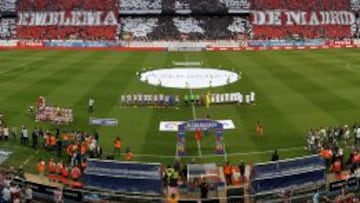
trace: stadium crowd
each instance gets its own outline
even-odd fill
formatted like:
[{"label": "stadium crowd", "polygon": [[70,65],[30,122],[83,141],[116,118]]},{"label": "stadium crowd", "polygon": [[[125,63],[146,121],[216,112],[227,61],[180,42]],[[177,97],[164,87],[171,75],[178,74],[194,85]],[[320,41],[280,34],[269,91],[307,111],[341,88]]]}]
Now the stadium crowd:
[{"label": "stadium crowd", "polygon": [[[360,175],[360,125],[354,124],[353,126],[343,125],[345,126],[325,127],[321,127],[317,129],[310,129],[307,133],[306,137],[307,143],[307,148],[310,152],[315,153],[319,153],[323,157],[326,162],[327,167],[339,175],[341,175],[341,172],[346,169],[350,169],[350,174],[355,174]],[[344,151],[344,147],[351,147],[351,151],[349,156],[346,160]]]},{"label": "stadium crowd", "polygon": [[0,3],[0,12],[15,12],[16,10],[16,0],[1,0]]},{"label": "stadium crowd", "polygon": [[[352,33],[348,26],[338,25],[327,25],[323,25],[315,26],[307,25],[303,26],[293,25],[274,26],[260,25],[253,25],[253,31],[256,39],[277,39],[290,38],[294,35],[299,35],[303,39],[323,38],[338,39],[342,39],[351,37],[354,33]],[[350,10],[350,0],[324,0],[302,1],[283,0],[269,1],[257,0],[253,0],[251,6],[251,10],[271,10],[278,9],[309,11],[324,11],[333,10],[335,11]],[[356,8],[357,2],[353,1],[352,8]]]},{"label": "stadium crowd", "polygon": [[203,16],[185,17],[181,16],[173,17],[167,17],[124,17],[120,18],[122,39],[143,40],[211,40],[215,39],[220,40],[226,40],[237,39],[239,35],[246,35],[250,30],[250,26],[247,18],[227,16],[215,16],[209,17]]},{"label": "stadium crowd", "polygon": [[14,39],[16,36],[16,20],[12,18],[0,18],[0,39]]}]

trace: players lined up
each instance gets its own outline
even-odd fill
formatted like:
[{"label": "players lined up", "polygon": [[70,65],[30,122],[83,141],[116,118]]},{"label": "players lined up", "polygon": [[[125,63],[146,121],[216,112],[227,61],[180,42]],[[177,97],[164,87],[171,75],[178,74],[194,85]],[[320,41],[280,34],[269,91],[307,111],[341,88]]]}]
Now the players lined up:
[{"label": "players lined up", "polygon": [[154,94],[153,94],[123,94],[125,95],[121,95],[120,101],[121,105],[128,106],[136,105],[143,106],[174,106],[179,104],[179,96],[177,95]]}]

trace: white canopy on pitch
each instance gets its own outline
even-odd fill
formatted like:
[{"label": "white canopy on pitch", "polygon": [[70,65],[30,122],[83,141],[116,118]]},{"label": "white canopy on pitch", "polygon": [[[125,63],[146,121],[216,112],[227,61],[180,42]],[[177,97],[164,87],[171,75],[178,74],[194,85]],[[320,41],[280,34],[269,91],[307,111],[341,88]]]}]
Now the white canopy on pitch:
[{"label": "white canopy on pitch", "polygon": [[212,68],[170,68],[166,69],[162,69],[150,70],[144,72],[140,74],[140,80],[147,83],[152,85],[166,87],[170,88],[187,89],[199,89],[213,87],[217,87],[227,85],[238,81],[241,77],[238,73],[231,71]]}]

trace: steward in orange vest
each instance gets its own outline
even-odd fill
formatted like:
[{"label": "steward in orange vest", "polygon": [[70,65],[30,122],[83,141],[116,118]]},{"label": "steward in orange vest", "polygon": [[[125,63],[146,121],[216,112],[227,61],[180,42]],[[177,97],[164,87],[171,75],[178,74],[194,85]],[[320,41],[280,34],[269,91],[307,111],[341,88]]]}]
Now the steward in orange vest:
[{"label": "steward in orange vest", "polygon": [[43,176],[45,171],[45,161],[44,161],[40,158],[37,165],[38,173],[39,171],[40,176]]},{"label": "steward in orange vest", "polygon": [[56,170],[56,165],[52,158],[51,158],[48,164],[48,170],[50,174],[55,174]]},{"label": "steward in orange vest", "polygon": [[120,137],[117,137],[114,142],[114,153],[113,151],[114,155],[118,154],[120,156],[121,145],[121,141]]},{"label": "steward in orange vest", "polygon": [[226,162],[226,163],[223,168],[226,181],[226,184],[229,185],[227,186],[232,185],[232,166],[228,163],[230,162]]},{"label": "steward in orange vest", "polygon": [[73,168],[71,172],[71,174],[73,181],[77,181],[79,180],[81,175],[81,171],[79,167],[77,166],[73,167]]},{"label": "steward in orange vest", "polygon": [[129,148],[127,148],[126,153],[126,161],[131,161],[132,159],[132,155],[133,157],[132,153]]}]

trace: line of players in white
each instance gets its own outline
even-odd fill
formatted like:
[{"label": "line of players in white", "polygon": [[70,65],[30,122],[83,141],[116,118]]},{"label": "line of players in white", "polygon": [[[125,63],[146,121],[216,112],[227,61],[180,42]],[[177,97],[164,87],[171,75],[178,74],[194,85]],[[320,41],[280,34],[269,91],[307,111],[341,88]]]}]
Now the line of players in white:
[{"label": "line of players in white", "polygon": [[[136,93],[138,94],[127,94],[121,95],[120,100],[120,105],[145,105],[143,106],[152,105],[157,105],[172,106],[180,104],[180,100],[178,95],[151,94],[142,94]],[[237,103],[241,104],[243,103],[248,104],[255,103],[255,99],[256,95],[254,91],[247,94],[243,94],[239,92],[232,93],[220,93],[222,94],[214,93],[210,93],[210,104],[218,104]],[[206,95],[201,95],[204,96]]]}]

